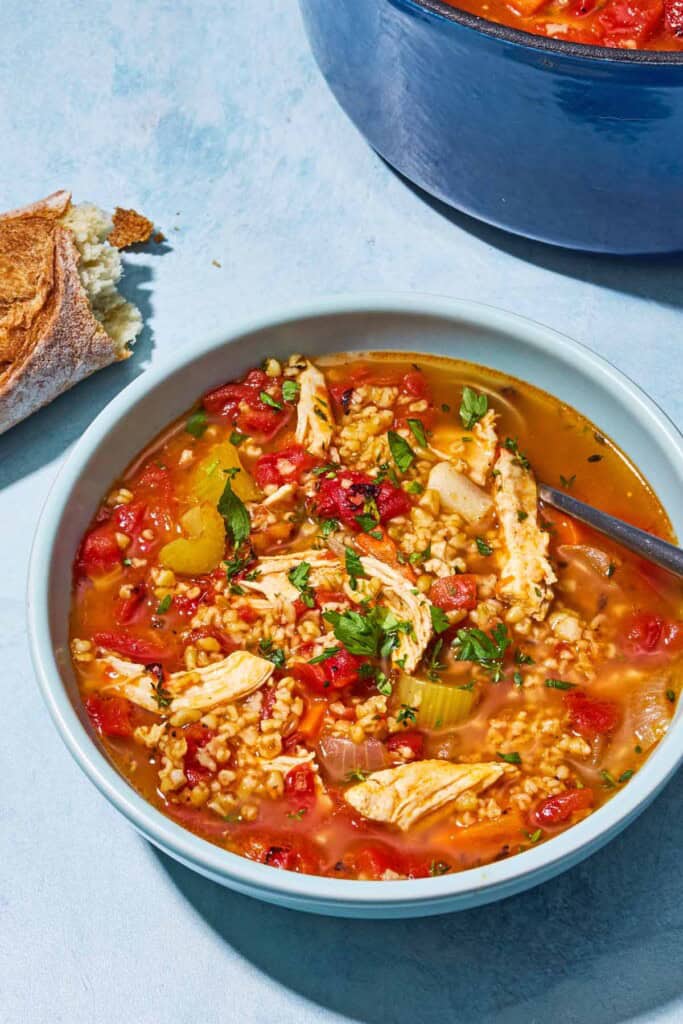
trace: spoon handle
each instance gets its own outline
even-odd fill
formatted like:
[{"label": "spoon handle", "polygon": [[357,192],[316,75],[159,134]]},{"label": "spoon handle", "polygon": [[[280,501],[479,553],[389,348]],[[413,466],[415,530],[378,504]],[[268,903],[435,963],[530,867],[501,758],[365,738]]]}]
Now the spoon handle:
[{"label": "spoon handle", "polygon": [[542,501],[570,515],[616,541],[630,550],[679,577],[683,577],[683,550],[678,547],[591,506],[563,492],[544,484],[539,484],[539,495]]}]

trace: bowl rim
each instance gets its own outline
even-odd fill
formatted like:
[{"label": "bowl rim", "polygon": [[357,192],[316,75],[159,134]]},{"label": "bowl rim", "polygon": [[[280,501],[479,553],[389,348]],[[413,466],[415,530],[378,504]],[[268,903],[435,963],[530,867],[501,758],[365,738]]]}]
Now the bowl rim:
[{"label": "bowl rim", "polygon": [[651,65],[660,66],[680,66],[683,62],[683,51],[634,50],[600,46],[566,41],[557,38],[541,36],[492,21],[450,5],[442,0],[388,0],[392,4],[417,11],[426,11],[442,20],[457,23],[486,35],[514,45],[549,53],[596,62],[618,64],[623,66],[640,67]]},{"label": "bowl rim", "polygon": [[278,871],[209,843],[170,819],[145,800],[119,774],[82,724],[62,683],[50,633],[48,596],[50,584],[48,573],[61,520],[68,509],[71,494],[94,450],[105,441],[111,427],[126,415],[135,404],[184,367],[250,334],[310,319],[355,314],[418,315],[510,333],[541,353],[550,353],[593,376],[652,433],[670,445],[673,468],[683,478],[683,437],[669,417],[629,378],[600,355],[559,332],[517,314],[472,301],[429,295],[372,292],[322,297],[269,314],[249,318],[195,345],[192,350],[177,348],[125,387],[97,416],[71,450],[53,482],[40,515],[31,552],[27,584],[27,612],[30,653],[41,693],[61,738],[82,770],[101,792],[148,840],[181,862],[207,876],[264,899],[306,909],[345,910],[362,916],[370,908],[435,913],[455,906],[486,902],[541,882],[586,857],[608,841],[648,805],[679,767],[683,753],[683,716],[677,715],[670,730],[626,788],[586,819],[546,843],[502,861],[435,878],[391,881],[362,881]]}]

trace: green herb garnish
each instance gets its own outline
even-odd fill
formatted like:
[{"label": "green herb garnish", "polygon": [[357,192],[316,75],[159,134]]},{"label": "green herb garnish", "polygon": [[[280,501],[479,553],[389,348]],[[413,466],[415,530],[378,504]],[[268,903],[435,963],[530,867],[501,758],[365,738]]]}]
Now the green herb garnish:
[{"label": "green herb garnish", "polygon": [[285,380],[282,386],[282,393],[284,401],[288,403],[293,403],[297,400],[300,390],[300,385],[297,381],[291,380]]},{"label": "green herb garnish", "polygon": [[485,415],[488,410],[488,397],[484,394],[480,394],[469,387],[465,386],[462,393],[462,400],[459,412],[460,418],[463,425],[467,430],[471,430],[478,421]]},{"label": "green herb garnish", "polygon": [[284,650],[274,647],[274,643],[272,639],[268,638],[261,638],[259,641],[259,651],[265,658],[273,663],[276,667],[280,668],[284,667],[286,659]]},{"label": "green herb garnish", "polygon": [[407,421],[408,426],[420,447],[427,448],[428,445],[424,426],[421,420],[408,418]]},{"label": "green herb garnish", "polygon": [[405,473],[410,467],[415,459],[415,453],[406,440],[400,435],[394,431],[388,431],[387,436],[390,450],[393,458],[400,472]]},{"label": "green herb garnish", "polygon": [[404,725],[408,723],[415,723],[417,719],[417,708],[402,703],[397,715],[397,723]]},{"label": "green herb garnish", "polygon": [[576,480],[576,473],[569,477],[566,477],[562,474],[560,474],[560,482],[563,487],[568,490],[572,488]]},{"label": "green herb garnish", "polygon": [[278,411],[282,411],[282,405],[275,400],[267,391],[262,391],[259,393],[259,397],[262,403]]},{"label": "green herb garnish", "polygon": [[475,537],[476,545],[480,555],[485,556],[489,556],[493,554],[493,548],[481,537]]},{"label": "green herb garnish", "polygon": [[165,614],[170,608],[172,604],[173,600],[173,596],[170,594],[166,594],[160,601],[156,610],[156,614],[159,615]]},{"label": "green herb garnish", "polygon": [[339,521],[335,519],[327,519],[322,521],[320,525],[321,529],[321,534],[323,538],[328,538],[333,533],[340,529]]},{"label": "green herb garnish", "polygon": [[566,691],[575,688],[577,684],[572,683],[564,680],[553,678],[546,678],[545,685],[548,688]]},{"label": "green herb garnish", "polygon": [[430,605],[430,613],[433,629],[438,634],[445,632],[450,626],[450,622],[444,611],[439,607],[435,605]]},{"label": "green herb garnish", "polygon": [[346,571],[350,579],[350,585],[353,590],[357,590],[357,579],[366,577],[360,558],[357,553],[347,546],[345,549],[345,565]]},{"label": "green herb garnish", "polygon": [[630,769],[626,770],[619,776],[618,781],[621,785],[626,782],[634,775],[634,771]]},{"label": "green herb garnish", "polygon": [[248,538],[250,533],[250,519],[249,514],[243,502],[234,492],[232,488],[232,479],[240,469],[227,470],[227,478],[223,492],[217,504],[218,512],[223,516],[228,534],[236,551],[241,547]]},{"label": "green herb garnish", "polygon": [[515,456],[514,463],[524,469],[528,469],[530,465],[528,458],[520,452],[517,440],[508,436],[504,442],[504,447]]},{"label": "green herb garnish", "polygon": [[188,419],[185,425],[185,430],[193,436],[197,438],[201,438],[208,426],[207,418],[207,414],[202,408],[191,415]]},{"label": "green herb garnish", "polygon": [[315,596],[309,581],[310,572],[311,568],[310,564],[304,561],[289,571],[287,577],[290,583],[298,590],[301,595],[301,599],[307,608],[313,608],[315,605]]},{"label": "green herb garnish", "polygon": [[233,446],[238,447],[242,445],[246,439],[247,440],[249,435],[244,434],[236,430],[233,430],[230,435],[229,440]]},{"label": "green herb garnish", "polygon": [[491,676],[493,683],[499,682],[503,674],[503,659],[511,641],[504,624],[499,623],[490,635],[477,628],[465,628],[458,630],[456,639],[454,643],[457,648],[456,659],[460,661],[469,661],[481,665]]},{"label": "green herb garnish", "polygon": [[497,755],[500,759],[509,764],[520,765],[522,760],[520,754],[516,751],[508,753],[497,751]]},{"label": "green herb garnish", "polygon": [[617,784],[611,773],[608,770],[604,769],[600,771],[600,775],[603,781],[604,787],[610,789],[615,788]]},{"label": "green herb garnish", "polygon": [[433,860],[430,865],[429,870],[430,876],[435,877],[441,876],[451,871],[451,867],[446,862],[439,860]]}]

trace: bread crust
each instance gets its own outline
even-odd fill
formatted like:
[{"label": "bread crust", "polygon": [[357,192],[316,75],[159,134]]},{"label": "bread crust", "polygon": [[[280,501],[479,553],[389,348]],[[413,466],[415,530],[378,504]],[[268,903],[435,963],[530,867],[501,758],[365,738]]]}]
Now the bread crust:
[{"label": "bread crust", "polygon": [[61,191],[26,207],[0,215],[0,434],[5,431],[86,377],[120,358],[115,344],[92,313],[87,295],[78,275],[79,254],[72,233],[59,222],[71,205],[69,192]]}]

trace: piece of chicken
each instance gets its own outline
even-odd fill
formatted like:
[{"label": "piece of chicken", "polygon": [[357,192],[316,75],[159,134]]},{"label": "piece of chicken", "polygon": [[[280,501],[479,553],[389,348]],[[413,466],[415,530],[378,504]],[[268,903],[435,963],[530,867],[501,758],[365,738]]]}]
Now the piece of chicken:
[{"label": "piece of chicken", "polygon": [[296,441],[314,455],[324,456],[332,440],[334,421],[330,399],[324,375],[311,363],[307,362],[306,368],[298,378],[300,389],[297,411]]},{"label": "piece of chicken", "polygon": [[103,692],[113,692],[150,711],[157,713],[162,712],[171,715],[184,710],[206,710],[217,705],[238,701],[261,687],[270,677],[274,669],[274,663],[245,651],[235,651],[222,660],[194,670],[172,673],[159,689],[158,677],[143,665],[125,661],[110,654],[97,663],[107,680],[99,689]]},{"label": "piece of chicken", "polygon": [[494,462],[498,441],[496,429],[498,415],[492,408],[474,426],[470,431],[458,432],[453,436],[444,436],[444,432],[436,432],[429,446],[431,451],[438,456],[451,462],[457,470],[467,475],[472,481],[482,486],[486,484]]},{"label": "piece of chicken", "polygon": [[432,626],[430,608],[430,602],[420,593],[415,591],[414,585],[399,572],[373,556],[360,557],[361,564],[367,577],[377,579],[382,583],[383,591],[379,602],[390,609],[400,621],[407,621],[411,623],[412,629],[410,633],[398,632],[398,643],[391,656],[394,662],[400,662],[405,672],[409,673],[416,668],[432,636]]},{"label": "piece of chicken", "polygon": [[353,786],[344,793],[344,800],[368,819],[394,824],[405,831],[421,818],[451,803],[468,790],[478,794],[510,772],[511,766],[495,763],[456,764],[446,760],[431,759],[407,763],[373,773],[363,782]]},{"label": "piece of chicken", "polygon": [[537,487],[532,471],[521,463],[520,459],[508,450],[502,448],[495,465],[496,488],[494,494],[494,503],[504,542],[505,557],[501,567],[498,595],[511,606],[507,619],[515,623],[527,618],[543,620],[553,596],[551,585],[557,579],[547,556],[550,536],[539,528],[537,506]]},{"label": "piece of chicken", "polygon": [[244,589],[262,595],[269,600],[282,599],[293,603],[301,594],[288,578],[288,573],[303,563],[310,565],[309,584],[315,585],[319,573],[329,572],[339,568],[339,564],[324,552],[311,549],[288,554],[267,557],[259,559],[255,569],[255,579],[240,579],[240,586]]}]

